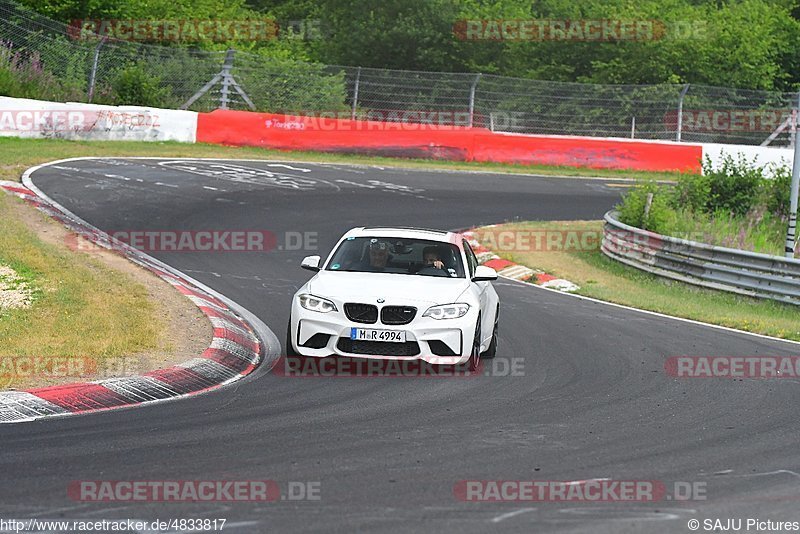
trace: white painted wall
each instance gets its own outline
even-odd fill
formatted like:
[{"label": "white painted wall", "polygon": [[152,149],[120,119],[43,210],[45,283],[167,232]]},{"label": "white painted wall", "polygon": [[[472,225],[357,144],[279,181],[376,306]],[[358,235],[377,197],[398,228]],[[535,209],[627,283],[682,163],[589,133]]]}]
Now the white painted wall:
[{"label": "white painted wall", "polygon": [[759,165],[767,165],[772,164],[779,165],[785,165],[791,168],[793,157],[793,150],[790,148],[766,147],[746,145],[712,144],[710,143],[702,143],[703,153],[703,159],[710,158],[714,167],[718,166],[725,155],[730,155],[736,158],[741,154],[749,161],[754,161]]},{"label": "white painted wall", "polygon": [[81,140],[176,141],[194,143],[196,139],[197,112],[132,106],[107,106],[79,103],[63,103],[6,97],[0,97],[0,136],[32,138],[59,138]]}]

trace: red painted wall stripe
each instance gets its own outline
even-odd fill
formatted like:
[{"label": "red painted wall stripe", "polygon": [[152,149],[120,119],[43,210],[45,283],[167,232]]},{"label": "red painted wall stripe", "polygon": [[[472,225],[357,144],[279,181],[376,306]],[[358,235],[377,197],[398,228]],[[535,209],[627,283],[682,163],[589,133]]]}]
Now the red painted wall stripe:
[{"label": "red painted wall stripe", "polygon": [[495,134],[486,129],[427,125],[414,126],[342,119],[289,116],[276,114],[218,110],[198,114],[197,141],[216,144],[258,146],[278,149],[332,152],[469,161],[476,161],[658,171],[676,170],[699,173],[701,169],[702,145],[571,137]]}]

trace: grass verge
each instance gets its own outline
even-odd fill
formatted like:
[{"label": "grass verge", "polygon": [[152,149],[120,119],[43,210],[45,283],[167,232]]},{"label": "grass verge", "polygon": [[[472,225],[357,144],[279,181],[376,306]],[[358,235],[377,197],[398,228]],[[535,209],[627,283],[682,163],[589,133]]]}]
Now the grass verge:
[{"label": "grass verge", "polygon": [[374,165],[389,167],[513,173],[576,177],[598,177],[612,179],[644,178],[658,180],[675,180],[680,173],[665,173],[535,165],[521,165],[475,162],[458,162],[435,160],[394,158],[320,153],[316,152],[292,152],[272,150],[255,147],[230,147],[207,144],[192,144],[173,142],[97,141],[70,141],[59,139],[34,139],[0,138],[0,152],[3,156],[0,166],[0,179],[17,180],[27,168],[53,160],[85,156],[116,157],[128,156],[222,158],[239,159],[274,159],[330,163]]},{"label": "grass verge", "polygon": [[[0,263],[11,267],[33,290],[33,303],[29,308],[0,309],[0,388],[37,385],[41,374],[55,373],[48,367],[60,359],[91,362],[93,379],[98,378],[94,371],[113,368],[108,361],[114,358],[158,348],[163,325],[156,316],[156,310],[144,286],[134,282],[125,274],[109,268],[87,254],[74,252],[63,246],[46,243],[20,219],[18,210],[29,209],[18,200],[0,192]],[[12,367],[15,361],[24,359],[28,363],[40,358],[44,366],[40,371]]]},{"label": "grass verge", "polygon": [[[500,256],[526,266],[538,269],[573,282],[580,286],[578,294],[628,306],[781,338],[800,341],[800,316],[796,306],[711,290],[661,278],[611,260],[599,251],[599,239],[602,235],[602,221],[558,221],[554,222],[518,222],[477,229],[477,237]],[[549,246],[525,246],[526,241],[535,245],[535,235],[553,235],[557,237]],[[502,237],[499,232],[512,232]]]}]

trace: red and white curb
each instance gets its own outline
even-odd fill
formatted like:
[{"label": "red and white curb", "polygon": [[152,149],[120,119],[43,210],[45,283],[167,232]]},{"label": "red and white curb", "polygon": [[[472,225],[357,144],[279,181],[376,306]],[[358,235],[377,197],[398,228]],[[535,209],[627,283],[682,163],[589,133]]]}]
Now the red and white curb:
[{"label": "red and white curb", "polygon": [[198,357],[178,365],[145,373],[141,375],[18,391],[0,392],[0,423],[13,423],[55,416],[64,416],[151,403],[199,393],[214,389],[240,379],[252,372],[262,361],[275,359],[280,351],[279,341],[266,325],[244,308],[197,281],[159,261],[113,238],[79,218],[42,193],[30,180],[30,174],[40,167],[34,167],[23,174],[23,183],[0,181],[0,189],[19,197],[60,222],[80,236],[97,245],[116,251],[169,283],[193,302],[206,315],[213,327],[213,339],[209,347]]},{"label": "red and white curb", "polygon": [[520,281],[530,281],[540,286],[566,292],[572,292],[578,290],[579,286],[567,280],[558,278],[542,271],[530,268],[499,257],[499,256],[479,242],[475,231],[462,232],[475,253],[480,264],[490,267],[497,271],[499,276]]}]

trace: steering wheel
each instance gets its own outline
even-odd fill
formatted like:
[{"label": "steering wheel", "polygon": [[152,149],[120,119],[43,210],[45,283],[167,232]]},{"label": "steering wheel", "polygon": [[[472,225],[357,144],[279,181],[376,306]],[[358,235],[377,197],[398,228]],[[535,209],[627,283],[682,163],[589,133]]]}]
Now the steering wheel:
[{"label": "steering wheel", "polygon": [[430,276],[449,277],[448,273],[445,269],[441,269],[434,267],[430,266],[426,266],[418,270],[417,275]]}]

